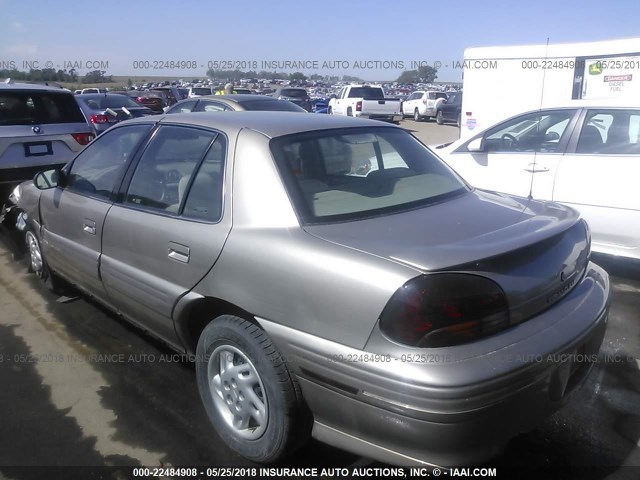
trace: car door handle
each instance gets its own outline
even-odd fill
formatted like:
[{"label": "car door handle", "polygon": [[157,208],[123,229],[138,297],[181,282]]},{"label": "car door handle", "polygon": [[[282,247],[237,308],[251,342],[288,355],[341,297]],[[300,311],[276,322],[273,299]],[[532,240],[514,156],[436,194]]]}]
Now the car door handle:
[{"label": "car door handle", "polygon": [[168,249],[168,257],[174,260],[184,263],[188,263],[190,258],[190,248],[187,246],[179,244],[173,242],[169,242]]},{"label": "car door handle", "polygon": [[548,172],[549,168],[532,163],[527,166],[524,170],[531,173]]},{"label": "car door handle", "polygon": [[95,221],[85,219],[83,225],[83,231],[91,235],[96,235],[96,225]]}]

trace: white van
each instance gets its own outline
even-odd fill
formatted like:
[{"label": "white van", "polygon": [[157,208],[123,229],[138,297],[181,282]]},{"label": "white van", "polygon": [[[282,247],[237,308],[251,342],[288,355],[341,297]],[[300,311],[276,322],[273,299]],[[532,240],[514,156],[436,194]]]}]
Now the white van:
[{"label": "white van", "polygon": [[587,100],[605,104],[609,100],[626,101],[629,106],[640,106],[640,38],[583,43],[469,48],[464,52],[464,64],[461,138],[467,138],[476,132],[514,115],[531,110],[555,106],[575,100]]}]

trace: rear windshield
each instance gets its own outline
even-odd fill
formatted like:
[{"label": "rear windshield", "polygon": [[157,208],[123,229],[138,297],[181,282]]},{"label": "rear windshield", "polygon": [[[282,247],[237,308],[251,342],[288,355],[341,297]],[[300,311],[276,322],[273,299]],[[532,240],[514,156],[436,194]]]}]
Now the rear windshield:
[{"label": "rear windshield", "polygon": [[199,88],[194,88],[192,89],[192,93],[196,95],[210,95],[212,94],[212,90],[210,88],[198,87]]},{"label": "rear windshield", "polygon": [[384,99],[384,93],[381,88],[369,87],[352,87],[349,93],[349,98],[359,98],[380,99]]},{"label": "rear windshield", "polygon": [[280,94],[282,96],[290,97],[295,98],[306,98],[308,97],[308,93],[303,89],[283,89]]},{"label": "rear windshield", "polygon": [[77,123],[87,123],[72,94],[52,92],[33,92],[5,91],[0,93],[0,125],[21,125],[44,124]]},{"label": "rear windshield", "polygon": [[92,98],[82,99],[89,108],[96,110],[103,110],[107,108],[117,108],[128,107],[139,108],[140,104],[131,99],[129,96],[117,95],[105,96]]},{"label": "rear windshield", "polygon": [[239,102],[246,110],[261,111],[278,111],[307,112],[304,109],[287,100],[277,100],[273,101],[261,99],[254,99],[256,100]]},{"label": "rear windshield", "polygon": [[424,206],[466,192],[469,188],[442,161],[404,130],[392,128],[372,128],[368,127],[313,132],[276,138],[271,141],[271,149],[297,213],[304,223],[321,223],[350,220]]}]

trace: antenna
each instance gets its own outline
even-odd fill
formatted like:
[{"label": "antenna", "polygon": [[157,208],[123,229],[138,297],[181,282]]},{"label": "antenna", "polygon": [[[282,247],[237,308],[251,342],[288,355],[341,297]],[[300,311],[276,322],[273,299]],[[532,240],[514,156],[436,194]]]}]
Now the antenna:
[{"label": "antenna", "polygon": [[[533,199],[532,193],[533,189],[534,175],[536,171],[536,167],[537,149],[535,152],[534,150],[533,165],[531,172],[530,189],[528,199]],[[542,110],[544,94],[544,90],[546,74],[546,69],[542,68],[543,73],[540,100],[539,110]],[[548,57],[549,37],[547,37],[545,51],[545,64]],[[539,121],[536,128],[540,129],[540,123]]]}]

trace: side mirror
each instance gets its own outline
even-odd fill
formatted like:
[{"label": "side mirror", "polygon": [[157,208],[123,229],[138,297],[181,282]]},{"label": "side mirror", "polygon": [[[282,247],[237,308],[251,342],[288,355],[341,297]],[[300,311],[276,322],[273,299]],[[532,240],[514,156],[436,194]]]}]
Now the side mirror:
[{"label": "side mirror", "polygon": [[467,150],[470,152],[482,152],[483,150],[483,139],[484,138],[480,137],[473,140],[467,144]]},{"label": "side mirror", "polygon": [[64,180],[64,175],[62,171],[58,169],[52,169],[50,170],[42,171],[36,174],[33,180],[34,185],[40,190],[46,190],[60,186],[63,186]]},{"label": "side mirror", "polygon": [[544,141],[547,142],[555,141],[560,139],[560,136],[558,132],[547,132],[544,137]]}]

